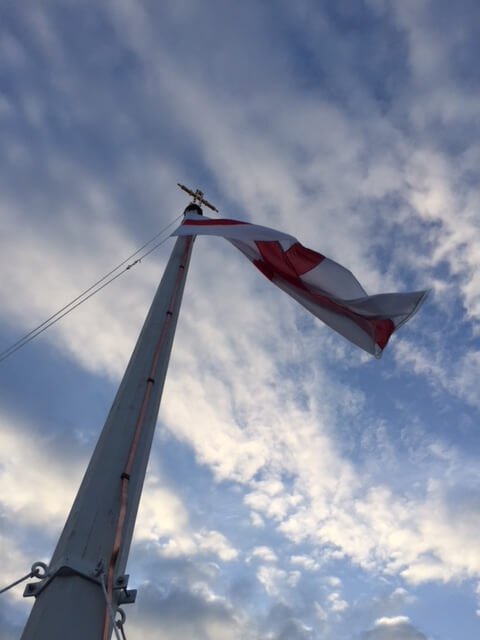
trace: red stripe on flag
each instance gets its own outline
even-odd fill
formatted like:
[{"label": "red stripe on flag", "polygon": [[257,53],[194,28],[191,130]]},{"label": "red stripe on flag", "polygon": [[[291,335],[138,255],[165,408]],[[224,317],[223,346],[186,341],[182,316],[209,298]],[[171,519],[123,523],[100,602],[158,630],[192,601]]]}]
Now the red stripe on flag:
[{"label": "red stripe on flag", "polygon": [[297,242],[290,247],[286,252],[286,255],[291,264],[293,265],[295,270],[298,275],[303,275],[321,263],[326,257],[304,246]]},{"label": "red stripe on flag", "polygon": [[247,225],[250,223],[228,219],[213,219],[197,220],[185,219],[182,224],[186,226],[216,226],[223,227],[221,226],[242,225]]},{"label": "red stripe on flag", "polygon": [[253,263],[262,274],[267,278],[272,281],[274,277],[275,273],[274,269],[272,267],[262,260],[253,260]]},{"label": "red stripe on flag", "polygon": [[320,264],[325,259],[323,255],[305,247],[297,242],[290,246],[285,252],[278,241],[256,241],[255,243],[265,263],[271,266],[274,270],[287,279],[296,278],[304,274]]},{"label": "red stripe on flag", "polygon": [[395,325],[391,319],[379,319],[375,320],[372,320],[371,323],[373,327],[375,337],[375,341],[378,346],[382,349],[384,349],[388,342],[390,337],[395,329]]},{"label": "red stripe on flag", "polygon": [[286,254],[278,241],[256,241],[255,243],[260,254],[266,264],[272,271],[272,275],[277,274],[289,280],[298,278],[298,275],[286,256]]},{"label": "red stripe on flag", "polygon": [[349,319],[368,335],[380,349],[384,349],[395,328],[393,321],[387,318],[369,317],[363,316],[351,310],[347,307],[316,291],[312,291],[299,277],[321,263],[324,256],[306,248],[298,242],[285,252],[277,241],[256,241],[256,245],[262,257],[262,260],[254,260],[253,264],[270,280],[274,282],[276,278],[286,281],[301,291],[302,296],[323,307]]},{"label": "red stripe on flag", "polygon": [[375,344],[383,350],[387,344],[391,335],[395,331],[395,326],[392,320],[388,318],[369,317],[363,316],[342,305],[325,295],[309,290],[299,278],[296,282],[289,281],[292,285],[301,290],[303,295],[323,307],[343,316],[348,318],[353,322],[363,331],[372,338]]}]

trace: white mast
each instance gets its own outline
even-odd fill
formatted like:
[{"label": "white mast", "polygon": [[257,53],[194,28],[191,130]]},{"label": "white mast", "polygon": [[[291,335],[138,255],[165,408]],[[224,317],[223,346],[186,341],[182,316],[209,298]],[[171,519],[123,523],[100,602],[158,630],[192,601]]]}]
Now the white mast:
[{"label": "white mast", "polygon": [[[45,579],[27,585],[24,596],[35,596],[36,600],[22,635],[23,640],[110,640],[113,629],[112,619],[119,605],[135,601],[136,591],[127,590],[128,576],[124,575],[166,374],[193,244],[193,237],[182,237],[177,240],[94,452],[54,553]],[[203,199],[203,192],[193,192],[179,184],[195,198],[185,211],[193,209],[201,213],[198,202],[214,208]]]}]

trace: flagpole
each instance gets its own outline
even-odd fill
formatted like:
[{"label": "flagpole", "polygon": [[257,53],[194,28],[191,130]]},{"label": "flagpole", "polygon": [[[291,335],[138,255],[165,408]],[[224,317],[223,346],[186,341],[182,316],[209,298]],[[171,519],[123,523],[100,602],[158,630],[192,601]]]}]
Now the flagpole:
[{"label": "flagpole", "polygon": [[[24,596],[35,596],[35,602],[20,640],[110,640],[113,628],[112,618],[120,605],[135,601],[136,592],[129,590],[125,570],[171,351],[193,244],[193,237],[180,237],[176,242],[92,457],[53,555],[45,579],[27,585]],[[194,195],[194,202],[184,210],[202,212],[198,204],[202,199]]]}]

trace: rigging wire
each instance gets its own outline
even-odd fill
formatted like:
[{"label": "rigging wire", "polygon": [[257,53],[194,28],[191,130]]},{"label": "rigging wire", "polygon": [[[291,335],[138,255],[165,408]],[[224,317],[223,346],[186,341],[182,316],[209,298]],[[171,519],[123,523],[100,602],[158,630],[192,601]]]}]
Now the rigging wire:
[{"label": "rigging wire", "polygon": [[[128,262],[163,234],[183,216],[180,214],[142,246],[112,269],[101,278],[48,318],[8,347],[0,353],[0,363],[2,362],[64,317],[133,267],[139,263],[166,242],[170,236],[164,238],[146,251],[132,262],[128,264]],[[114,273],[125,265],[126,265],[122,271]]]},{"label": "rigging wire", "polygon": [[47,565],[42,562],[35,562],[32,566],[30,572],[24,576],[16,580],[10,584],[0,590],[0,595],[6,592],[22,582],[32,577],[38,578],[41,580],[45,578],[47,574]]},{"label": "rigging wire", "polygon": [[111,599],[107,591],[105,583],[105,574],[103,573],[100,577],[101,586],[112,625],[112,629],[115,634],[116,640],[122,640],[120,633],[121,633],[121,627],[117,625],[115,618],[115,612],[112,603]]},{"label": "rigging wire", "polygon": [[7,591],[24,581],[32,577],[32,573],[30,571],[29,573],[13,582],[0,590],[0,594],[2,594]]}]

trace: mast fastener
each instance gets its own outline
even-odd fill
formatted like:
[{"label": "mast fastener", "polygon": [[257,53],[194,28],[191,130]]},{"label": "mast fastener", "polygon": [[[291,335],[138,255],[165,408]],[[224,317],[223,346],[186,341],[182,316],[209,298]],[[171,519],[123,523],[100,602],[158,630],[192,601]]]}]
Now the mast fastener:
[{"label": "mast fastener", "polygon": [[123,574],[125,575],[118,576],[114,583],[113,590],[121,590],[117,600],[119,605],[126,604],[132,604],[136,601],[137,591],[138,590],[134,589],[128,590],[127,587],[129,579],[129,574]]},{"label": "mast fastener", "polygon": [[[48,585],[56,576],[78,576],[95,583],[101,585],[105,575],[103,569],[104,564],[101,560],[92,571],[91,564],[76,560],[75,565],[66,564],[61,566],[52,573],[48,573],[45,577],[37,582],[27,583],[24,590],[23,597],[37,597]],[[125,574],[117,577],[114,584],[113,589],[120,591],[118,598],[118,604],[128,604],[136,602],[137,589],[128,590],[127,587],[129,579],[129,575]]]}]

